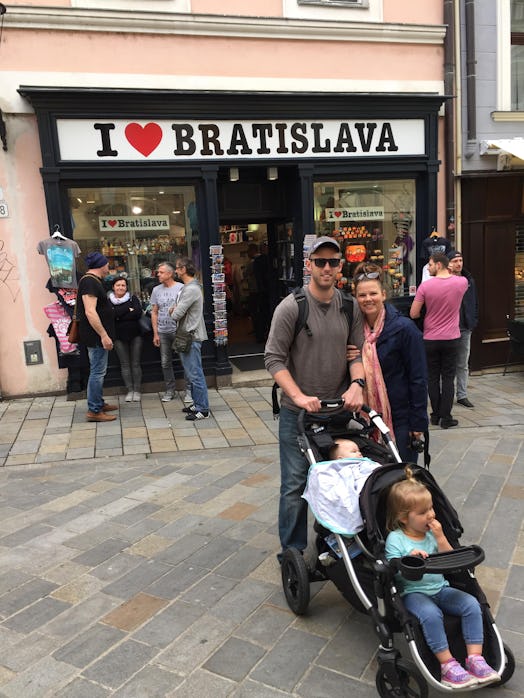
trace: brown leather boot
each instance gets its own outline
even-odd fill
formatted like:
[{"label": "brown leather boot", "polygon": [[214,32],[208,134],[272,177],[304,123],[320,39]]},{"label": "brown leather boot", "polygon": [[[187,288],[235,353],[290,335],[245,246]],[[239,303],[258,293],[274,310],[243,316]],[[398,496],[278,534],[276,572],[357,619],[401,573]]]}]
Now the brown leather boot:
[{"label": "brown leather boot", "polygon": [[102,412],[107,412],[114,411],[119,409],[118,405],[113,405],[106,403],[105,402],[102,408]]},{"label": "brown leather boot", "polygon": [[88,411],[85,419],[89,422],[103,422],[114,421],[116,418],[116,416],[107,414],[103,411],[97,413]]}]

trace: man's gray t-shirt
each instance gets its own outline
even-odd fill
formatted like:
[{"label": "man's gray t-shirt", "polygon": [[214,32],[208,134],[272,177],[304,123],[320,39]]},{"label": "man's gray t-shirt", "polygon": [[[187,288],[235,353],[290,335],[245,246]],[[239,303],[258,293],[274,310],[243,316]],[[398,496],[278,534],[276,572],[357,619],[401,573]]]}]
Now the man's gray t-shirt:
[{"label": "man's gray t-shirt", "polygon": [[176,304],[178,297],[184,286],[181,282],[176,282],[171,286],[167,287],[163,284],[154,287],[151,293],[150,303],[157,306],[158,310],[158,333],[175,333],[177,324],[171,317],[168,312],[169,308]]},{"label": "man's gray t-shirt", "polygon": [[[293,341],[298,312],[298,304],[293,294],[287,295],[276,308],[265,350],[265,367],[273,376],[280,370],[287,368],[303,393],[323,399],[338,399],[349,387],[349,375],[346,348],[348,341],[348,330],[347,317],[343,310],[341,294],[336,290],[330,303],[322,303],[315,299],[306,287],[306,293],[309,309],[307,323],[311,331],[311,336],[303,329]],[[363,342],[362,317],[358,306],[353,298],[353,319],[349,342],[361,349]],[[282,405],[297,412],[297,407],[287,395],[282,394]]]}]

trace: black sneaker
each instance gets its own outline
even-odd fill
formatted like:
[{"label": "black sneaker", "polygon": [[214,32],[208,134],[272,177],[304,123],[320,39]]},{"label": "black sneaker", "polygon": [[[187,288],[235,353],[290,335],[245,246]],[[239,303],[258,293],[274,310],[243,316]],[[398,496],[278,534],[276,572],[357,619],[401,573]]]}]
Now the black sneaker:
[{"label": "black sneaker", "polygon": [[459,400],[458,398],[457,403],[465,407],[470,408],[474,408],[474,406],[472,402],[466,397],[460,399]]},{"label": "black sneaker", "polygon": [[444,419],[445,418],[441,419],[440,425],[442,429],[446,429],[454,427],[458,425],[458,420],[452,418]]},{"label": "black sneaker", "polygon": [[431,414],[430,417],[430,423],[433,425],[438,425],[440,422],[440,417],[437,415]]},{"label": "black sneaker", "polygon": [[185,419],[188,421],[194,421],[208,419],[209,417],[209,412],[207,411],[193,411],[188,414],[187,414]]},{"label": "black sneaker", "polygon": [[197,411],[193,403],[192,405],[182,408],[182,412],[188,414]]}]

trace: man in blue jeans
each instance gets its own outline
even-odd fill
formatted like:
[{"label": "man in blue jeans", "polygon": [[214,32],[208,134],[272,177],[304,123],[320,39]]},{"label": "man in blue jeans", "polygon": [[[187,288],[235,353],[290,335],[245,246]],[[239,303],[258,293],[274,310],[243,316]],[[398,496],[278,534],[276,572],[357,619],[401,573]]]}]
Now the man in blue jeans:
[{"label": "man in blue jeans", "polygon": [[115,329],[113,307],[107,296],[102,280],[109,274],[108,259],[99,252],[92,252],[86,256],[85,260],[88,271],[80,280],[77,294],[76,317],[79,323],[79,341],[87,347],[90,369],[87,387],[87,400],[88,410],[86,418],[88,422],[101,422],[114,421],[116,417],[107,413],[118,409],[117,405],[110,405],[103,400],[103,387],[108,361],[108,353],[113,347],[113,339],[115,335]]},{"label": "man in blue jeans", "polygon": [[355,302],[352,322],[349,328],[347,315],[343,312],[342,297],[334,287],[342,265],[340,246],[334,238],[324,236],[316,239],[311,246],[304,264],[311,275],[310,284],[304,288],[308,304],[307,325],[294,337],[299,310],[293,293],[283,299],[275,311],[265,349],[265,366],[282,390],[282,405],[280,413],[279,436],[281,479],[279,514],[279,532],[282,551],[292,547],[303,552],[307,546],[307,503],[302,497],[307,480],[308,464],[297,443],[297,420],[300,409],[313,413],[321,411],[321,400],[342,398],[346,410],[359,410],[363,403],[364,373],[360,357],[347,364],[347,345],[352,344],[361,349],[363,341],[362,317]]},{"label": "man in blue jeans", "polygon": [[196,271],[193,261],[187,257],[179,257],[176,262],[176,274],[184,285],[175,304],[169,310],[170,317],[177,323],[177,327],[192,335],[191,345],[187,351],[179,351],[179,356],[187,379],[191,385],[193,404],[183,408],[187,421],[197,421],[209,418],[209,406],[207,386],[202,366],[201,351],[202,342],[207,339],[207,333],[203,316],[203,297],[200,285],[195,278]]}]

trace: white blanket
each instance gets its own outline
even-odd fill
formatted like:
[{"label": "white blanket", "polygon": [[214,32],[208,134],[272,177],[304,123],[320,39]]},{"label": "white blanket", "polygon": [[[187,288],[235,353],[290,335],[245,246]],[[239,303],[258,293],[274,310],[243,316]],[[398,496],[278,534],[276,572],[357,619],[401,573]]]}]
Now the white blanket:
[{"label": "white blanket", "polygon": [[367,458],[350,458],[330,461],[323,461],[310,466],[306,488],[302,496],[307,500],[315,517],[320,524],[333,532],[343,535],[351,535],[359,532],[364,527],[359,506],[359,496],[367,478],[380,464]]}]

